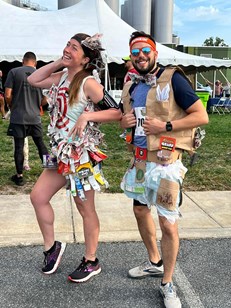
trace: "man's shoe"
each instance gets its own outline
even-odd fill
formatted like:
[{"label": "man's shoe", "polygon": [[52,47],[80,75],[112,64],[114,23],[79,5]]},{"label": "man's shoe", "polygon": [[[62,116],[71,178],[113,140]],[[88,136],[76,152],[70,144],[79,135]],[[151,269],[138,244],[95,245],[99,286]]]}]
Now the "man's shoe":
[{"label": "man's shoe", "polygon": [[57,269],[61,260],[61,259],[66,247],[66,243],[62,243],[58,241],[55,241],[54,245],[52,247],[49,251],[45,251],[44,254],[45,258],[44,259],[44,266],[42,269],[43,273],[46,274],[50,274],[54,273]]},{"label": "man's shoe", "polygon": [[139,266],[136,267],[129,270],[128,275],[131,278],[135,278],[139,279],[140,278],[144,278],[148,276],[156,276],[158,277],[163,276],[164,271],[163,267],[163,263],[161,259],[157,264],[158,265],[153,265],[150,261],[146,261]]},{"label": "man's shoe", "polygon": [[160,292],[164,300],[164,304],[166,308],[181,308],[182,306],[179,298],[177,295],[175,288],[172,283],[171,281],[164,286],[161,285],[160,288]]},{"label": "man's shoe", "polygon": [[25,184],[22,176],[18,177],[17,175],[13,175],[11,178],[11,179],[15,184],[19,186],[23,186]]},{"label": "man's shoe", "polygon": [[83,257],[80,264],[76,270],[68,276],[68,279],[73,282],[79,283],[81,282],[85,282],[93,276],[98,274],[101,272],[101,268],[99,264],[99,261],[96,257],[95,261],[90,261],[85,259],[85,257]]}]

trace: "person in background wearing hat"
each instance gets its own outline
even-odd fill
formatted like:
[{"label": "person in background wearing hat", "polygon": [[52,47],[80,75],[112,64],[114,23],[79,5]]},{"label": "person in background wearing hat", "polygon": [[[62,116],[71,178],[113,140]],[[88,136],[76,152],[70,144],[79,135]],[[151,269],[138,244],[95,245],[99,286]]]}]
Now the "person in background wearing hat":
[{"label": "person in background wearing hat", "polygon": [[[155,41],[151,35],[137,31],[132,33],[129,43],[131,60],[139,75],[134,74],[130,76],[132,80],[124,85],[122,96],[122,102],[123,116],[121,122],[121,127],[127,130],[126,141],[133,157],[129,167],[122,180],[121,187],[126,195],[133,200],[133,210],[136,218],[139,231],[148,253],[148,260],[140,265],[128,270],[128,276],[132,278],[142,278],[150,276],[162,277],[160,291],[166,308],[178,308],[182,307],[173,284],[173,275],[179,248],[178,220],[181,215],[179,209],[182,197],[181,187],[186,169],[181,161],[182,151],[193,153],[195,146],[195,127],[208,123],[208,115],[201,101],[194,91],[189,81],[182,71],[176,67],[161,68],[157,66],[157,58],[158,54]],[[156,208],[162,234],[161,243],[161,256],[158,250],[156,239],[156,227],[150,210],[153,204]]]},{"label": "person in background wearing hat", "polygon": [[[131,78],[129,74],[129,73],[133,73],[138,74],[138,73],[134,67],[131,61],[130,56],[126,56],[121,59],[124,61],[124,65],[127,70],[127,72],[125,76],[124,77],[124,81],[123,85],[124,84],[129,81],[131,80]],[[120,133],[120,138],[121,138],[125,139],[126,135],[126,130],[124,130],[124,131],[121,135]]]},{"label": "person in background wearing hat", "polygon": [[124,65],[127,70],[127,72],[124,78],[124,84],[132,79],[130,77],[129,74],[130,73],[134,73],[138,74],[138,73],[135,68],[134,68],[130,58],[130,56],[126,56],[121,59],[124,61]]}]

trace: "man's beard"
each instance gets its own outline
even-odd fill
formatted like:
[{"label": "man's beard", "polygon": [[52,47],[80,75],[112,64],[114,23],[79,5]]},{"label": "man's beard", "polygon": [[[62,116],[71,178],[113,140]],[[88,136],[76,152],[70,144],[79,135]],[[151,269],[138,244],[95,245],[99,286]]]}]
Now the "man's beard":
[{"label": "man's beard", "polygon": [[149,62],[149,64],[147,68],[146,69],[142,69],[138,67],[136,63],[133,63],[134,68],[135,68],[140,75],[145,75],[151,72],[155,68],[156,64],[155,59],[153,62]]}]

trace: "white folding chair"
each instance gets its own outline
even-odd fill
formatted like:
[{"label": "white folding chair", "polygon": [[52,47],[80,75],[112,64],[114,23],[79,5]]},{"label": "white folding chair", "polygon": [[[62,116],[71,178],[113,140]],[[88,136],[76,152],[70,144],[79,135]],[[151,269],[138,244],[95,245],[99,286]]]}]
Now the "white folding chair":
[{"label": "white folding chair", "polygon": [[216,113],[216,112],[220,115],[226,114],[225,113],[225,103],[227,98],[223,97],[221,97],[217,103],[213,105],[212,112],[212,113]]},{"label": "white folding chair", "polygon": [[229,113],[231,112],[231,99],[230,98],[226,98],[224,109],[224,112]]}]

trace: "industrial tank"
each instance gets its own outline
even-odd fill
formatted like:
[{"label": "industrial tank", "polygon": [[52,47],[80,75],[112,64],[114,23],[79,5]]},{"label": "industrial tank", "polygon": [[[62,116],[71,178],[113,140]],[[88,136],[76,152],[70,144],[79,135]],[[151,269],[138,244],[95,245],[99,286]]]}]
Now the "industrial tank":
[{"label": "industrial tank", "polygon": [[153,0],[154,13],[153,28],[151,32],[152,32],[156,40],[160,43],[172,43],[172,39],[173,19],[173,11],[174,1],[172,0]]},{"label": "industrial tank", "polygon": [[105,0],[105,1],[114,12],[118,15],[119,15],[119,0]]},{"label": "industrial tank", "polygon": [[130,1],[132,5],[131,10],[132,8],[132,27],[136,29],[136,30],[143,31],[149,34],[150,34],[151,26],[151,0],[141,0],[143,1],[137,0],[130,0]]},{"label": "industrial tank", "polygon": [[58,0],[58,9],[61,9],[69,7],[76,4],[82,0]]}]

